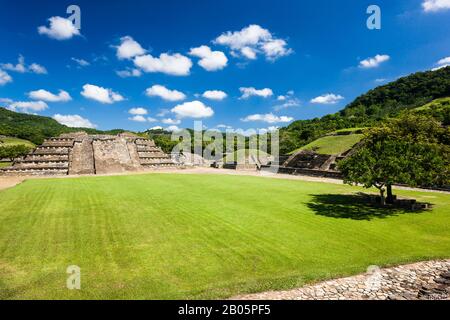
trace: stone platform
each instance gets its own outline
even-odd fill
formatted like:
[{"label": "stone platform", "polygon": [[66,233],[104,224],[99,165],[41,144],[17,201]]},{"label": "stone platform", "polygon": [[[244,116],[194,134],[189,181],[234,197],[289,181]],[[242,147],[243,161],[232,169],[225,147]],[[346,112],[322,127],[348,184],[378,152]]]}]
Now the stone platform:
[{"label": "stone platform", "polygon": [[142,171],[149,168],[176,167],[170,156],[166,154],[151,140],[128,133],[123,133],[116,136],[112,135],[89,135],[83,132],[63,134],[58,137],[47,139],[29,154],[21,159],[16,159],[11,167],[0,169],[0,175],[73,175],[118,173],[132,171]]}]

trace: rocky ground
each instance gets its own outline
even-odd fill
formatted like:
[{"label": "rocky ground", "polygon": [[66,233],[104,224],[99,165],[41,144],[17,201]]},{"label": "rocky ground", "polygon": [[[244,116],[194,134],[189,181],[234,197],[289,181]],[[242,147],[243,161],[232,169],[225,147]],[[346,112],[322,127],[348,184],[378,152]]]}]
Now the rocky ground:
[{"label": "rocky ground", "polygon": [[231,299],[254,300],[450,300],[450,259],[444,260],[423,262],[390,268],[380,269],[374,266],[368,268],[368,272],[365,274],[344,278],[332,280],[296,289],[285,291],[275,291],[239,296]]}]

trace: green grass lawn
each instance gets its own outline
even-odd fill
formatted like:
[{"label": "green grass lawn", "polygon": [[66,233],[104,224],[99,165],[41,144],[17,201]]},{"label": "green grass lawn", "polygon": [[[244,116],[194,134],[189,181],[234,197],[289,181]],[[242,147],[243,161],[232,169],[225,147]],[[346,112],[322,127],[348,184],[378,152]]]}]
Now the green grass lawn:
[{"label": "green grass lawn", "polygon": [[324,154],[335,155],[340,154],[350,149],[363,138],[363,134],[351,134],[347,135],[343,135],[329,136],[322,137],[314,141],[309,144],[291,152],[290,154],[294,153],[301,150],[312,150],[320,154]]},{"label": "green grass lawn", "polygon": [[19,145],[23,144],[23,145],[31,147],[35,147],[35,145],[31,142],[27,140],[17,138],[13,137],[0,137],[0,146],[6,146]]},{"label": "green grass lawn", "polygon": [[0,162],[0,168],[2,168],[10,166],[12,163],[13,162]]},{"label": "green grass lawn", "polygon": [[[223,298],[242,293],[291,288],[319,280],[364,272],[369,265],[382,266],[450,256],[450,194],[398,191],[397,194],[432,203],[434,207],[431,211],[419,212],[390,211],[371,207],[357,200],[354,194],[364,189],[354,187],[322,183],[240,176],[162,174],[29,180],[13,188],[0,191],[0,299],[36,298],[117,299]],[[66,290],[66,267],[77,264],[81,269],[81,290]]]}]

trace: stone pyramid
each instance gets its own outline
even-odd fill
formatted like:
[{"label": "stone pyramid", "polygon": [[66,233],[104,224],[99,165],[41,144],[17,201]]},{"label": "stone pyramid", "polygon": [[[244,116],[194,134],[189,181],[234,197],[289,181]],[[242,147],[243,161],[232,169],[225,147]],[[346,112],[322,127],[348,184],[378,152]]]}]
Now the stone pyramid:
[{"label": "stone pyramid", "polygon": [[72,175],[117,173],[131,171],[142,171],[146,169],[176,166],[169,155],[165,154],[153,141],[130,133],[123,133],[116,136],[112,135],[89,135],[83,132],[65,134],[45,140],[43,144],[24,157],[15,161],[12,166],[0,170],[0,174],[7,175]]}]

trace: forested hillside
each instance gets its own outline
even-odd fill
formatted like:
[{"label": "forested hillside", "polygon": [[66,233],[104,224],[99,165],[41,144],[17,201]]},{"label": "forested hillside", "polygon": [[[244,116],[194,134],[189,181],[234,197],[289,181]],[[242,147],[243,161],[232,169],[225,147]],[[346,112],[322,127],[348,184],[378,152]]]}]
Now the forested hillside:
[{"label": "forested hillside", "polygon": [[47,117],[14,112],[0,107],[0,135],[16,137],[28,140],[36,144],[41,144],[44,139],[64,133],[80,131],[84,131],[90,133],[107,133],[116,134],[125,131],[121,129],[113,130],[106,132],[93,129],[83,128],[70,128],[57,122],[57,121],[51,118]]},{"label": "forested hillside", "polygon": [[[436,71],[419,72],[399,79],[386,85],[378,87],[357,98],[340,112],[322,117],[309,120],[299,120],[280,130],[280,153],[287,153],[303,146],[323,135],[329,132],[345,128],[372,126],[385,119],[399,115],[402,111],[419,107],[439,98],[450,97],[450,66]],[[442,118],[446,116],[441,113]]]}]

